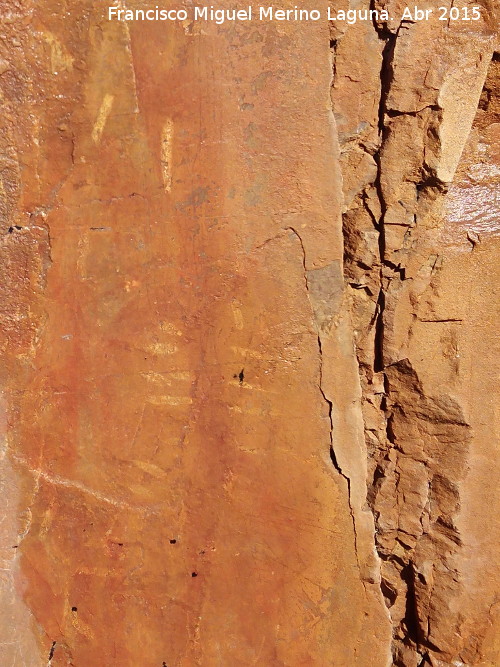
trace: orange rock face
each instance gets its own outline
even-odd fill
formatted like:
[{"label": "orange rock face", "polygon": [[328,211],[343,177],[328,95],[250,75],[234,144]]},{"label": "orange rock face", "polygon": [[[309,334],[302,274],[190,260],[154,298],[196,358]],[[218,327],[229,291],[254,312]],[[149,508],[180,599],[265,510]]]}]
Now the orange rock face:
[{"label": "orange rock face", "polygon": [[[466,254],[450,242],[441,253],[441,237],[456,221],[457,202],[481,154],[488,165],[487,186],[497,193],[495,142],[498,83],[491,12],[473,27],[405,24],[397,35],[383,25],[276,22],[223,23],[109,21],[102,3],[4,0],[4,37],[0,47],[1,124],[0,251],[5,278],[0,288],[2,372],[1,400],[3,521],[0,530],[0,663],[14,667],[63,666],[337,666],[497,665],[500,658],[494,615],[498,592],[498,522],[484,518],[500,501],[491,479],[495,409],[495,297],[489,292],[499,242],[493,232],[481,245],[463,219]],[[437,41],[439,59],[434,63],[427,45]],[[458,53],[463,60],[459,75],[451,66]]]}]

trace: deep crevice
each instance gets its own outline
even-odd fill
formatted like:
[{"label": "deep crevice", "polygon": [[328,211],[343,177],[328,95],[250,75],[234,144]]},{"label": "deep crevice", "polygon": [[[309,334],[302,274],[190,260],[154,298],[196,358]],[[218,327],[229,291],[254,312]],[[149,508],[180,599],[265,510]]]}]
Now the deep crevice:
[{"label": "deep crevice", "polygon": [[379,37],[386,42],[382,51],[382,62],[380,74],[381,91],[378,115],[379,132],[382,137],[387,128],[385,122],[385,115],[387,111],[387,101],[390,90],[393,77],[393,62],[394,54],[397,38],[399,34],[399,29],[395,34],[388,31],[382,33],[379,29]]},{"label": "deep crevice", "polygon": [[379,295],[376,307],[375,335],[374,336],[374,372],[378,373],[384,370],[384,324],[383,317],[385,306],[385,293],[383,289],[380,289]]},{"label": "deep crevice", "polygon": [[418,616],[417,602],[416,598],[413,566],[411,562],[403,567],[400,574],[401,578],[405,583],[407,588],[405,615],[402,622],[405,625],[408,639],[418,647],[422,640]]}]

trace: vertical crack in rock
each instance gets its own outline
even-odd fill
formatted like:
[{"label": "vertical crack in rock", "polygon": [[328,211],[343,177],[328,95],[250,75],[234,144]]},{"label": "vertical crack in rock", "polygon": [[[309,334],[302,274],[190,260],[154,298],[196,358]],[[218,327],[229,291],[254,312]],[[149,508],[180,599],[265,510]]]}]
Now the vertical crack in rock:
[{"label": "vertical crack in rock", "polygon": [[[328,411],[328,416],[330,428],[330,459],[335,469],[346,481],[349,509],[353,527],[354,541],[354,546],[358,568],[361,570],[358,548],[358,539],[356,521],[353,507],[351,485],[351,479],[343,470],[338,460],[335,452],[334,443],[333,403],[328,397],[325,392],[323,380],[323,349],[321,336],[318,332],[319,369],[320,377],[319,384],[319,388],[322,396],[327,405]],[[365,585],[364,577],[360,577],[364,587]],[[307,283],[307,275],[306,277],[306,285]]]},{"label": "vertical crack in rock", "polygon": [[[350,477],[346,474],[339,463],[335,452],[334,444],[333,402],[327,395],[324,384],[322,328],[331,326],[334,313],[338,311],[342,296],[342,277],[340,264],[335,262],[319,269],[308,270],[305,247],[302,238],[295,228],[287,226],[286,230],[292,232],[299,241],[302,254],[302,264],[304,272],[304,282],[309,301],[311,305],[313,320],[316,329],[318,348],[319,372],[319,380],[318,385],[321,395],[327,406],[329,425],[329,437],[330,441],[329,450],[330,459],[335,469],[345,481],[347,490],[349,509],[353,527],[355,553],[359,569],[361,570],[358,549],[358,541],[356,521],[352,500]],[[363,586],[365,583],[362,578]]]}]

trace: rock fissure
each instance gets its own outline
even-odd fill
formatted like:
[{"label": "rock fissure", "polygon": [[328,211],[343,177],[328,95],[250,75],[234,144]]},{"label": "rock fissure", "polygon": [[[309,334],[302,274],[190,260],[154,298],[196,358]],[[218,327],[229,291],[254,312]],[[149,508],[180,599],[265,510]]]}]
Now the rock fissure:
[{"label": "rock fissure", "polygon": [[[345,481],[350,514],[353,528],[354,546],[358,567],[361,571],[358,549],[358,539],[356,521],[352,500],[351,480],[343,470],[335,453],[334,440],[333,402],[327,395],[324,384],[323,357],[323,346],[321,330],[327,322],[331,327],[331,321],[325,320],[324,313],[318,315],[318,306],[324,295],[318,288],[311,289],[311,276],[314,272],[321,272],[323,268],[308,270],[308,265],[305,247],[302,237],[295,228],[289,226],[285,230],[293,233],[300,243],[302,255],[302,264],[304,272],[304,282],[311,308],[312,320],[317,331],[318,356],[319,364],[319,380],[318,385],[320,393],[327,407],[329,426],[329,437],[330,441],[329,450],[329,457],[334,468]],[[325,282],[328,284],[330,275],[327,275]],[[362,577],[363,587],[365,583]]]}]

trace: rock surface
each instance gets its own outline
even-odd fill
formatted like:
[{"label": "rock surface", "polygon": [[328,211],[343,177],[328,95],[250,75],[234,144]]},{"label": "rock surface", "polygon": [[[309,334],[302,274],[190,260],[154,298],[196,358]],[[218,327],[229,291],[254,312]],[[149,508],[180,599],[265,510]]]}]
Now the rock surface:
[{"label": "rock surface", "polygon": [[1,403],[3,520],[0,530],[0,663],[20,667],[56,666],[329,665],[340,667],[500,665],[500,509],[498,441],[499,301],[499,64],[495,6],[484,4],[479,22],[367,23],[111,23],[97,1],[4,0],[0,64],[1,115],[0,250],[5,278],[0,288],[2,377]]}]

